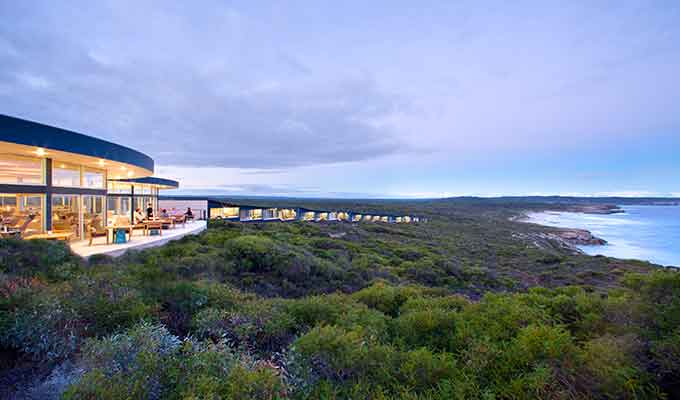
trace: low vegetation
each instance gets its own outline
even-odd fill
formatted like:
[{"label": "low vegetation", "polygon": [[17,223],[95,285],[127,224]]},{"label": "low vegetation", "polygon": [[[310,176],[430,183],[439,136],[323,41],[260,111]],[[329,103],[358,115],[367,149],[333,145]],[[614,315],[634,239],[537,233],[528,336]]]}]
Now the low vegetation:
[{"label": "low vegetation", "polygon": [[203,234],[115,259],[96,256],[85,262],[57,243],[0,240],[0,397],[90,399],[510,399],[671,398],[680,388],[680,273],[641,263],[541,249],[517,235],[542,228],[507,220],[520,207],[478,204],[402,203],[365,203],[366,211],[385,208],[428,215],[430,223],[417,225],[349,224],[214,224]]}]

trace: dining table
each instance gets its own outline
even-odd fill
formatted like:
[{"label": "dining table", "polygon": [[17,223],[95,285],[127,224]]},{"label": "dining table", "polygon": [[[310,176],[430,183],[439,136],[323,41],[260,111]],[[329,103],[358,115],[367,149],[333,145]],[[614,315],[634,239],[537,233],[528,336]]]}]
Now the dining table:
[{"label": "dining table", "polygon": [[127,239],[128,243],[131,240],[134,229],[133,225],[109,225],[105,228],[107,229],[106,240],[108,245],[110,243],[110,239],[115,242],[115,235],[118,230],[125,230],[128,236]]}]

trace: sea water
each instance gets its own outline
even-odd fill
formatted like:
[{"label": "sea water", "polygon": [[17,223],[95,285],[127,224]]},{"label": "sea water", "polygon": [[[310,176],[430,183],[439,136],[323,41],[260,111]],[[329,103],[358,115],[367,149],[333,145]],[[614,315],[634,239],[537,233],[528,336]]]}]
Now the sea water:
[{"label": "sea water", "polygon": [[623,206],[624,213],[602,215],[567,212],[542,212],[528,214],[529,222],[550,226],[569,228],[577,228],[589,230],[596,236],[607,241],[608,245],[598,246],[578,246],[586,253],[592,255],[603,255],[623,259],[635,259],[649,261],[657,264],[680,267],[680,206]]}]

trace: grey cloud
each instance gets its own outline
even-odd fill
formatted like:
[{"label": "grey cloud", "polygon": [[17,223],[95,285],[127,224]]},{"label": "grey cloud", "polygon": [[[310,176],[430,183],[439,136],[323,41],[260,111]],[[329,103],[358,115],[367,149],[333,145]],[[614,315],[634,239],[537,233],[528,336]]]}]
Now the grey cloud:
[{"label": "grey cloud", "polygon": [[351,199],[380,198],[388,197],[383,194],[378,193],[350,192],[326,191],[318,187],[302,187],[290,185],[245,184],[239,185],[221,185],[216,187],[206,188],[188,188],[180,189],[174,194],[181,195],[193,195],[197,194],[204,195],[249,196],[268,196],[295,197],[299,198],[310,197],[346,198]]},{"label": "grey cloud", "polygon": [[[0,26],[0,112],[21,116],[127,144],[154,156],[159,164],[182,166],[210,166],[256,168],[277,168],[365,160],[397,152],[401,145],[393,132],[370,122],[398,111],[404,100],[383,92],[371,77],[352,75],[327,79],[314,77],[312,69],[292,54],[264,43],[255,34],[249,42],[244,32],[258,29],[252,21],[216,4],[197,15],[184,16],[147,9],[149,21],[134,14],[128,21],[116,3],[111,3],[108,15],[121,15],[118,19],[102,19],[104,12],[89,5],[77,10],[63,7],[72,14],[60,15],[50,7],[7,11],[11,23]],[[141,21],[153,24],[153,32],[139,31]],[[57,23],[61,18],[77,19],[79,24]]]}]

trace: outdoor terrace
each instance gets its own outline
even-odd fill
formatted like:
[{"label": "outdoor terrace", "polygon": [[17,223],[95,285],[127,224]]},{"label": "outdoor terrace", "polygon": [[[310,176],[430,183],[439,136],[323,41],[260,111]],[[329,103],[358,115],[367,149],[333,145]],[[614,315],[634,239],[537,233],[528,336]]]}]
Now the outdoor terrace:
[{"label": "outdoor terrace", "polygon": [[96,254],[102,254],[114,257],[120,256],[129,250],[139,250],[152,247],[160,246],[170,241],[179,239],[188,235],[198,234],[207,228],[207,221],[194,221],[188,222],[183,226],[177,225],[171,229],[162,229],[162,235],[150,236],[152,235],[144,235],[143,229],[134,229],[131,240],[123,244],[106,244],[106,237],[100,237],[94,238],[91,247],[87,241],[77,241],[70,244],[71,249],[77,254],[85,258],[89,257]]}]

